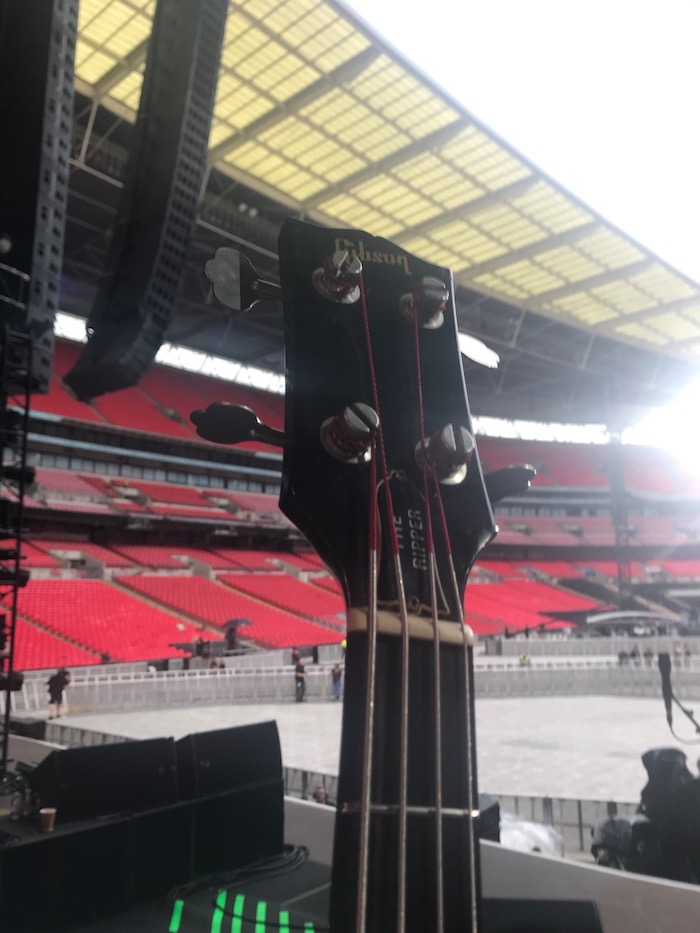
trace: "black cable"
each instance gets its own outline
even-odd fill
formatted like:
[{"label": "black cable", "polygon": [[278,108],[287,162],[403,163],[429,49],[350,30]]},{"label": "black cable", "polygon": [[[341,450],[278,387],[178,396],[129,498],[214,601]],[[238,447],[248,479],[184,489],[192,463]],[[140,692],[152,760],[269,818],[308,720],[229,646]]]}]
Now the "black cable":
[{"label": "black cable", "polygon": [[300,867],[309,857],[308,847],[285,845],[282,854],[265,858],[235,871],[226,873],[216,873],[205,876],[189,884],[172,889],[167,896],[168,901],[172,902],[178,899],[183,900],[190,895],[216,887],[220,890],[229,888],[234,885],[242,885],[264,877],[273,878],[293,871]]}]

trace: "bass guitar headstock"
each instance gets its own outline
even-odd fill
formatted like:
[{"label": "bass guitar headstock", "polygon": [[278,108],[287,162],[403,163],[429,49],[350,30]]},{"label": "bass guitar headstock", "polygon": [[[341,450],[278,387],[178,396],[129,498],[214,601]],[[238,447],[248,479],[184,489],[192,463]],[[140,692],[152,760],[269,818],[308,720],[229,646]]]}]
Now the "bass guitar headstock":
[{"label": "bass guitar headstock", "polygon": [[[425,263],[389,242],[356,230],[329,230],[288,219],[283,226],[279,244],[286,350],[286,398],[284,464],[280,507],[303,532],[343,584],[349,607],[368,605],[368,547],[370,502],[376,494],[380,518],[379,606],[389,609],[396,605],[396,584],[388,556],[391,521],[396,531],[409,610],[414,614],[429,613],[427,523],[432,515],[441,617],[454,620],[460,616],[448,581],[449,561],[453,562],[461,595],[473,560],[496,531],[476,449],[457,338],[453,282],[449,270]],[[394,515],[389,516],[382,487],[388,475]],[[426,463],[432,477],[426,502],[424,471]],[[372,486],[371,459],[376,461],[377,487]]]}]

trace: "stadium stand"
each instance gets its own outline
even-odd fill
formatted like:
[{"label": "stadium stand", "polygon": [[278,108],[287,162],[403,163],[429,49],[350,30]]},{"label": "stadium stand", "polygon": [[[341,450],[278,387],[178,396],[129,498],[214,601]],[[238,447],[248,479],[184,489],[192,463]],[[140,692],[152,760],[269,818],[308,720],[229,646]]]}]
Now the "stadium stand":
[{"label": "stadium stand", "polygon": [[345,622],[345,604],[342,598],[334,593],[301,581],[282,573],[268,574],[221,574],[218,579],[237,590],[283,609],[302,616],[320,619],[337,628]]},{"label": "stadium stand", "polygon": [[60,568],[61,564],[59,560],[49,554],[47,549],[42,548],[38,544],[25,541],[22,544],[22,566],[27,569],[55,569]]},{"label": "stadium stand", "polygon": [[15,667],[19,670],[46,669],[62,666],[80,666],[98,664],[100,660],[99,654],[84,649],[23,619],[18,616],[15,633]]},{"label": "stadium stand", "polygon": [[98,494],[93,485],[78,474],[63,470],[50,469],[39,467],[35,471],[36,482],[49,497],[55,497],[56,494],[93,501],[101,500],[103,497]]},{"label": "stadium stand", "polygon": [[[105,582],[98,580],[32,580],[19,594],[18,605],[21,614],[52,632],[71,641],[86,650],[109,656],[111,660],[124,661],[182,656],[184,651],[171,647],[171,643],[192,642],[202,634],[199,627],[185,622]],[[206,638],[211,639],[217,635],[207,633]]]},{"label": "stadium stand", "polygon": [[173,505],[182,505],[204,507],[208,505],[207,501],[199,490],[190,486],[183,486],[171,484],[150,482],[138,479],[125,479],[114,477],[110,484],[115,495],[123,495],[125,490],[135,491],[152,502]]},{"label": "stadium stand", "polygon": [[517,562],[512,565],[514,569],[518,570],[527,574],[529,573],[546,576],[556,580],[563,580],[569,578],[581,577],[581,571],[573,563],[561,560],[562,561],[545,561]]},{"label": "stadium stand", "polygon": [[280,569],[282,565],[296,566],[302,569],[311,569],[306,563],[304,558],[300,558],[290,553],[279,551],[235,549],[231,548],[217,548],[215,553],[228,560],[236,567],[250,571],[268,571]]},{"label": "stadium stand", "polygon": [[[28,591],[48,577],[59,587],[53,598],[69,606],[74,601],[71,584],[100,582],[55,579],[81,573],[76,556],[95,562],[89,573],[128,571],[134,578],[118,577],[121,585],[190,618],[194,624],[220,625],[232,617],[249,617],[254,624],[244,632],[252,646],[313,645],[336,641],[343,602],[339,584],[291,529],[278,507],[279,458],[258,477],[265,458],[244,461],[253,472],[219,471],[208,477],[209,464],[223,463],[194,432],[189,413],[216,400],[248,405],[267,425],[283,428],[283,398],[208,377],[154,365],[137,388],[102,397],[93,403],[79,403],[62,387],[61,378],[76,361],[78,346],[58,340],[50,393],[33,399],[33,415],[47,426],[65,419],[92,444],[119,435],[111,460],[107,446],[93,462],[43,454],[37,463],[36,480],[24,502],[33,525],[24,547],[25,567],[35,574]],[[507,501],[498,507],[499,534],[475,566],[467,593],[467,613],[477,634],[488,636],[540,625],[548,613],[584,612],[605,604],[576,597],[550,582],[565,581],[602,599],[614,598],[617,586],[614,530],[610,515],[608,448],[481,437],[478,444],[485,471],[513,464],[533,463],[538,470],[533,497],[520,512]],[[700,580],[700,483],[664,453],[653,449],[622,449],[628,489],[632,580],[635,585],[663,580]],[[119,457],[118,445],[146,454],[150,445],[166,442],[175,457],[203,457],[184,468],[168,462],[168,456],[146,468]],[[152,645],[141,645],[138,633],[125,635],[129,657],[151,657]],[[123,590],[105,583],[91,592],[108,594],[104,614],[95,602],[95,617],[109,616],[114,592],[126,598]],[[219,582],[192,577],[193,560],[221,576]],[[93,653],[108,651],[97,627]],[[187,641],[180,632],[169,641]],[[249,449],[270,451],[255,443]],[[325,622],[314,627],[311,617]]]},{"label": "stadium stand", "polygon": [[117,553],[122,555],[134,564],[153,569],[175,569],[183,571],[188,562],[178,559],[176,555],[183,556],[189,553],[190,549],[184,547],[126,544],[114,544],[114,549]]},{"label": "stadium stand", "polygon": [[337,642],[338,634],[330,629],[305,620],[234,591],[229,587],[200,578],[152,576],[121,577],[123,585],[197,621],[211,625],[223,626],[226,622],[234,618],[243,618],[251,622],[240,637],[266,647],[279,647],[319,645]]},{"label": "stadium stand", "polygon": [[132,561],[110,549],[91,542],[75,540],[47,539],[37,539],[32,542],[35,549],[46,556],[48,560],[54,561],[49,566],[60,566],[59,561],[50,556],[51,552],[60,552],[77,553],[94,559],[111,568],[125,568],[134,566]]},{"label": "stadium stand", "polygon": [[314,576],[310,582],[314,585],[322,588],[338,595],[342,597],[342,589],[339,583],[334,577],[327,575],[323,576]]}]

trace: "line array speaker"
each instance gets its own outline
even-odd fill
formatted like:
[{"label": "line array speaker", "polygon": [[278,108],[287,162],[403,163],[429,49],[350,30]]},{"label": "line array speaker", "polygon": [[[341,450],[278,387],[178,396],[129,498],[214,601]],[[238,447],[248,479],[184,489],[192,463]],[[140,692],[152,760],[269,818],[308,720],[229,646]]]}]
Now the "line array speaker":
[{"label": "line array speaker", "polygon": [[233,727],[201,733],[193,733],[179,740],[176,744],[180,794],[183,799],[199,798],[234,789],[282,781],[282,763],[278,731],[275,721],[270,721],[246,726]]},{"label": "line array speaker", "polygon": [[52,752],[29,775],[30,786],[42,806],[56,807],[61,822],[88,819],[119,813],[127,813],[173,804],[178,800],[177,772],[174,739],[160,738],[107,745],[67,749]]},{"label": "line array speaker", "polygon": [[46,392],[49,387],[54,341],[53,326],[58,304],[63,252],[72,122],[75,44],[77,36],[78,0],[24,0],[0,3],[0,205],[0,264],[0,304],[5,322],[34,338],[31,391]]},{"label": "line array speaker", "polygon": [[88,322],[88,344],[65,381],[80,400],[135,385],[149,368],[162,342],[173,311],[198,210],[200,193],[207,162],[207,147],[229,0],[159,0],[155,13],[140,102],[122,197],[108,256],[106,273]]}]

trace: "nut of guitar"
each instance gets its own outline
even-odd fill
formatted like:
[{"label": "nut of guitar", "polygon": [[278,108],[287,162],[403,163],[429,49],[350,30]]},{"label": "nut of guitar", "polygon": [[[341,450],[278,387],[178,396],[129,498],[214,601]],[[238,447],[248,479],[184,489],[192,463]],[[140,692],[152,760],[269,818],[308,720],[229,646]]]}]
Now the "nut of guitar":
[{"label": "nut of guitar", "polygon": [[[474,639],[472,630],[467,624],[463,626],[457,622],[440,620],[438,624],[439,643],[463,646],[473,647]],[[435,633],[431,618],[409,614],[407,620],[409,638],[424,641],[434,641]],[[377,613],[377,628],[378,634],[400,637],[402,633],[402,624],[400,616],[396,613],[379,609]],[[352,607],[348,609],[347,620],[347,632],[368,631],[368,613],[364,609]]]}]

